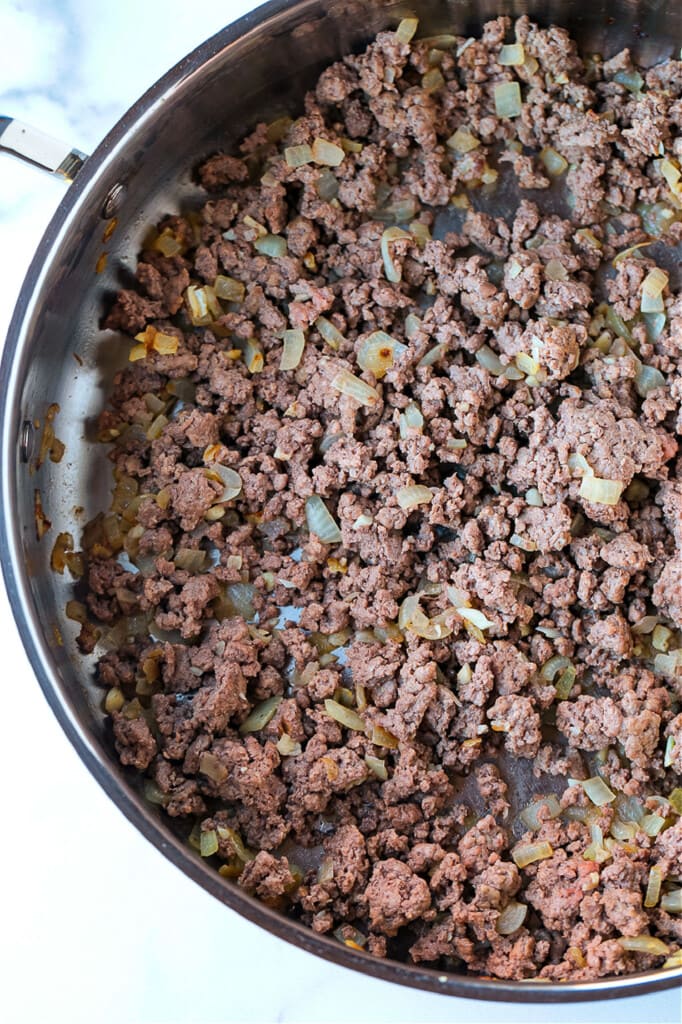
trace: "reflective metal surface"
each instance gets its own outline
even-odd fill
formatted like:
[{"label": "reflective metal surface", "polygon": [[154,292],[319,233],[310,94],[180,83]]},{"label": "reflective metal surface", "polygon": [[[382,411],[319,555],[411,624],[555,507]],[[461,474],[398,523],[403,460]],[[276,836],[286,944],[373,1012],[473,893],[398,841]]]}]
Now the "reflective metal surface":
[{"label": "reflective metal surface", "polygon": [[[304,0],[292,3],[276,0],[233,24],[186,58],[141,99],[86,162],[50,224],[21,291],[6,344],[0,375],[3,518],[0,527],[1,557],[12,606],[25,645],[46,698],[86,765],[127,817],[181,869],[219,899],[253,921],[301,947],[336,962],[394,982],[467,997],[538,1002],[581,1000],[630,995],[681,983],[682,969],[576,984],[513,983],[442,974],[406,964],[378,960],[345,947],[273,912],[222,878],[181,842],[155,808],[145,803],[116,758],[100,705],[102,693],[91,682],[92,665],[75,650],[75,627],[64,619],[63,609],[72,592],[69,582],[49,570],[49,553],[56,534],[65,529],[77,535],[83,523],[109,501],[109,463],[89,440],[114,370],[125,363],[128,348],[97,329],[102,310],[114,291],[133,276],[136,254],[146,230],[164,214],[200,204],[203,195],[193,182],[192,169],[200,157],[237,139],[257,121],[298,110],[304,92],[325,64],[364,45],[377,31],[395,24],[408,10],[418,13],[425,33],[476,31],[488,16],[528,13],[544,24],[556,21],[572,30],[585,50],[610,55],[628,44],[646,65],[678,53],[682,39],[682,7],[657,0],[510,2],[503,0],[416,0],[408,5],[387,0]],[[51,401],[62,407],[53,426],[66,445],[66,456],[57,466],[48,460],[35,474],[24,460],[37,439],[28,437],[26,423],[43,418]],[[33,506],[36,487],[53,528],[41,543],[36,540]],[[519,783],[526,793],[533,782],[530,775]],[[115,211],[117,225],[101,220]]]}]

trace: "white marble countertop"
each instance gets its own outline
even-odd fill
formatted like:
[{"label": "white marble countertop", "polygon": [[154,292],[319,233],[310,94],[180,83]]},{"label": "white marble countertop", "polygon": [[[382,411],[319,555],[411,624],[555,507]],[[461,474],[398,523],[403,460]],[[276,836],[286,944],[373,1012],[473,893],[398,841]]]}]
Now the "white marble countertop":
[{"label": "white marble countertop", "polygon": [[[3,779],[3,841],[0,847],[3,906],[0,922],[0,1003],[4,1021],[61,1024],[257,1022],[416,1022],[457,1021],[516,1022],[678,1024],[682,1017],[679,990],[608,1003],[541,1007],[477,1003],[403,989],[337,968],[272,938],[215,901],[178,872],[128,824],[81,765],[45,703],[22,650],[3,590],[0,594],[0,628],[6,706],[0,718],[0,769]],[[99,3],[82,0],[0,0],[0,112],[17,116],[90,152],[129,105],[173,63],[228,21],[256,5],[246,0],[200,6],[173,0],[121,0]],[[4,337],[14,302],[33,251],[66,186],[5,156],[0,156],[0,260],[4,284],[0,295],[0,338]]]}]

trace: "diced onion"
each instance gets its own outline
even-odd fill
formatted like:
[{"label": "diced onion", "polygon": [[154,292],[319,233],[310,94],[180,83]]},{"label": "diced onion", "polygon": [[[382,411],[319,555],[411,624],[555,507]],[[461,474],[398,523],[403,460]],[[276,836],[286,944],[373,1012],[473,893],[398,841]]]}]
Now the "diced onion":
[{"label": "diced onion", "polygon": [[646,327],[647,337],[650,342],[655,343],[660,337],[666,325],[666,316],[664,312],[659,313],[643,314],[643,319]]},{"label": "diced onion", "polygon": [[250,621],[255,618],[255,611],[252,603],[255,593],[255,588],[253,584],[240,582],[231,584],[225,587],[225,595],[233,614],[241,615],[245,620]]},{"label": "diced onion", "polygon": [[510,118],[519,116],[522,111],[522,100],[520,86],[518,82],[506,82],[495,86],[494,92],[494,100],[496,113],[499,118]]},{"label": "diced onion", "polygon": [[297,168],[313,161],[313,155],[311,147],[305,144],[285,148],[284,153],[285,163],[292,168]]},{"label": "diced onion", "polygon": [[638,71],[619,70],[613,76],[613,81],[623,86],[629,91],[635,93],[640,92],[644,84],[644,80]]},{"label": "diced onion", "polygon": [[501,376],[504,372],[505,368],[494,351],[484,344],[475,352],[475,357],[479,364],[495,376]]},{"label": "diced onion", "polygon": [[441,71],[438,67],[432,68],[423,75],[421,81],[421,86],[424,91],[429,94],[435,92],[444,85],[445,81]]},{"label": "diced onion", "polygon": [[616,254],[612,262],[614,267],[618,265],[622,261],[638,251],[640,249],[648,246],[652,244],[651,240],[644,242],[635,244]]},{"label": "diced onion", "polygon": [[201,755],[199,763],[199,771],[208,778],[218,784],[224,782],[229,773],[227,768],[217,756],[208,750]]},{"label": "diced onion", "polygon": [[494,622],[488,619],[484,613],[478,609],[460,606],[456,608],[457,614],[464,620],[470,623],[479,629],[484,630],[493,626]]},{"label": "diced onion", "polygon": [[333,323],[323,316],[319,316],[315,322],[314,325],[321,336],[330,347],[336,350],[346,341],[342,333],[335,327]]},{"label": "diced onion", "polygon": [[[644,907],[649,908],[655,907],[659,900],[663,877],[661,868],[657,865],[653,865],[650,870],[644,902]],[[682,902],[679,909],[682,911]],[[680,895],[682,895],[682,890],[680,890]]]},{"label": "diced onion", "polygon": [[337,197],[339,185],[338,180],[329,167],[324,167],[320,173],[316,185],[319,197],[325,201],[329,201]]},{"label": "diced onion", "polygon": [[390,244],[400,239],[411,239],[411,235],[400,228],[394,226],[388,228],[383,232],[380,244],[380,248],[384,264],[385,272],[387,280],[393,283],[401,282],[402,277],[402,272],[394,263],[389,248]]},{"label": "diced onion", "polygon": [[647,274],[642,284],[642,295],[652,298],[660,296],[667,285],[669,281],[669,275],[664,271],[657,267],[653,267]]},{"label": "diced onion", "polygon": [[536,487],[532,487],[525,493],[525,500],[527,504],[533,507],[543,507],[544,503],[539,491]]},{"label": "diced onion", "polygon": [[194,326],[204,326],[210,323],[222,314],[222,310],[217,300],[216,294],[210,286],[201,287],[190,285],[186,290],[185,295],[191,321]]},{"label": "diced onion", "polygon": [[528,907],[524,904],[512,900],[500,913],[496,926],[497,932],[501,935],[511,935],[520,928],[526,918]]},{"label": "diced onion", "polygon": [[206,561],[206,553],[203,549],[179,548],[176,553],[173,559],[174,563],[177,568],[186,570],[193,573],[200,572],[205,567]]},{"label": "diced onion", "polygon": [[408,44],[414,36],[417,30],[419,22],[417,18],[412,17],[402,18],[396,29],[395,34],[397,41],[403,44]]},{"label": "diced onion", "polygon": [[675,914],[682,914],[682,889],[677,888],[666,893],[661,897],[660,903],[661,909],[668,913]]},{"label": "diced onion", "polygon": [[[547,796],[538,798],[525,808],[519,814],[519,818],[528,829],[535,831],[540,829],[544,821],[548,818],[553,819],[559,816],[561,812],[561,806],[556,796],[552,794]],[[543,806],[550,813],[544,814],[541,821],[538,813]]]},{"label": "diced onion", "polygon": [[531,843],[519,844],[511,851],[513,859],[518,868],[522,868],[534,862],[549,858],[553,856],[553,848],[549,842],[544,841],[537,843]]},{"label": "diced onion", "polygon": [[646,935],[631,937],[622,937],[617,940],[623,949],[627,951],[636,952],[657,956],[667,955],[670,951],[668,946],[660,940],[654,937]]},{"label": "diced onion", "polygon": [[396,492],[396,498],[399,505],[402,509],[407,510],[411,509],[421,504],[431,503],[433,496],[433,492],[427,487],[423,485],[410,485],[399,488]]},{"label": "diced onion", "polygon": [[674,751],[676,744],[675,738],[672,735],[667,737],[664,755],[664,767],[668,767],[672,766],[674,758]]},{"label": "diced onion", "polygon": [[273,696],[263,701],[257,705],[239,727],[239,731],[242,735],[258,731],[264,728],[271,720],[274,716],[282,700],[282,696]]},{"label": "diced onion", "polygon": [[214,282],[213,288],[218,298],[231,302],[241,303],[245,295],[245,287],[243,283],[231,277],[222,275],[218,275]]},{"label": "diced onion", "polygon": [[283,733],[280,737],[276,745],[278,751],[280,755],[285,757],[292,756],[297,756],[303,751],[300,743],[294,741],[287,733]]},{"label": "diced onion", "polygon": [[567,657],[559,655],[555,655],[544,663],[540,671],[541,677],[548,682],[553,682],[558,673],[569,667],[571,663]]},{"label": "diced onion", "polygon": [[346,156],[345,151],[339,146],[327,140],[318,137],[314,139],[311,151],[313,161],[319,165],[332,166],[339,166]]},{"label": "diced onion", "polygon": [[379,400],[379,395],[375,388],[372,387],[357,377],[349,371],[345,369],[340,369],[330,381],[331,386],[342,393],[347,395],[353,398],[364,406],[371,407],[377,404]]},{"label": "diced onion", "polygon": [[668,158],[664,158],[659,165],[660,172],[665,180],[672,190],[676,193],[678,184],[682,175],[680,168]]},{"label": "diced onion", "polygon": [[429,640],[435,641],[443,639],[452,634],[452,626],[447,622],[445,613],[436,616],[431,619],[427,617],[420,607],[420,593],[405,598],[400,606],[398,622],[399,629],[408,630],[416,635]]},{"label": "diced onion", "polygon": [[591,802],[597,806],[601,806],[613,802],[616,798],[616,794],[609,788],[601,777],[597,776],[579,782]]},{"label": "diced onion", "polygon": [[459,127],[446,141],[446,145],[454,151],[461,154],[467,153],[480,146],[480,140],[466,129]]},{"label": "diced onion", "polygon": [[669,653],[659,653],[655,655],[653,664],[654,672],[670,678],[682,677],[682,648]]},{"label": "diced onion", "polygon": [[400,436],[404,439],[412,435],[422,433],[424,422],[423,416],[418,406],[413,402],[409,402],[399,417],[399,424]]},{"label": "diced onion", "polygon": [[641,397],[646,398],[650,392],[665,385],[665,378],[659,370],[653,367],[644,364],[640,364],[635,380],[636,390]]},{"label": "diced onion", "polygon": [[209,857],[215,854],[219,848],[218,836],[215,830],[213,830],[200,832],[200,855],[203,857]]},{"label": "diced onion", "polygon": [[526,58],[524,46],[520,43],[502,45],[498,57],[498,63],[502,66],[522,66]]},{"label": "diced onion", "polygon": [[388,777],[386,765],[384,760],[375,757],[371,755],[366,755],[364,758],[365,762],[370,770],[376,777],[382,781],[386,781]]},{"label": "diced onion", "polygon": [[620,500],[624,487],[623,480],[610,480],[587,474],[582,477],[579,493],[581,498],[594,503],[612,506],[617,505]]},{"label": "diced onion", "polygon": [[424,367],[432,365],[438,361],[447,351],[448,347],[446,343],[441,343],[436,345],[426,353],[418,363],[418,367]]},{"label": "diced onion", "polygon": [[325,699],[324,704],[326,714],[345,727],[355,731],[364,732],[365,728],[364,720],[353,710],[332,699]]},{"label": "diced onion", "polygon": [[322,498],[317,495],[313,495],[306,500],[306,519],[309,531],[317,536],[324,544],[339,544],[342,539],[340,528],[327,508]]},{"label": "diced onion", "polygon": [[550,259],[545,267],[545,277],[551,281],[564,281],[568,280],[568,274],[562,263],[558,260],[554,259]]},{"label": "diced onion", "polygon": [[239,474],[234,470],[217,462],[215,463],[210,463],[210,469],[207,473],[215,477],[217,475],[223,483],[224,490],[220,500],[226,502],[231,501],[239,495],[242,489],[242,480]]},{"label": "diced onion", "polygon": [[659,834],[665,824],[665,818],[658,814],[652,813],[644,815],[639,824],[641,828],[646,834],[652,838]]},{"label": "diced onion", "polygon": [[682,948],[675,953],[671,957],[667,958],[663,965],[663,969],[674,968],[682,966]]},{"label": "diced onion", "polygon": [[284,331],[283,344],[283,349],[280,364],[280,370],[285,371],[289,371],[297,368],[300,362],[305,346],[305,335],[303,331],[299,329],[290,329]]},{"label": "diced onion", "polygon": [[395,357],[403,354],[406,350],[406,346],[399,342],[384,331],[375,331],[360,343],[357,353],[357,361],[362,370],[371,371],[378,380],[393,366]]},{"label": "diced onion", "polygon": [[262,254],[273,258],[277,258],[285,256],[287,252],[287,243],[285,238],[279,235],[268,234],[256,239],[253,244],[255,249]]},{"label": "diced onion", "polygon": [[559,176],[567,170],[568,166],[568,161],[559,153],[551,147],[546,147],[540,151],[540,157],[548,173],[552,176]]}]

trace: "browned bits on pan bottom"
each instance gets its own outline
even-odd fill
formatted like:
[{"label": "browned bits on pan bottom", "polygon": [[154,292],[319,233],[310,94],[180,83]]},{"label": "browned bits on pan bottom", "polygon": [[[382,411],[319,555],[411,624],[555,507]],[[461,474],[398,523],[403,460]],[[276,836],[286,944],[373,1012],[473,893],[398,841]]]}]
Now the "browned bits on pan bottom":
[{"label": "browned bits on pan bottom", "polygon": [[419,40],[414,18],[324,72],[298,117],[260,126],[231,154],[212,154],[197,170],[207,197],[201,210],[165,218],[147,238],[134,287],[120,292],[106,322],[132,361],[117,377],[98,435],[113,446],[114,503],[84,531],[87,589],[72,609],[87,650],[103,632],[98,671],[120,760],[143,773],[146,796],[186,824],[189,841],[224,877],[354,949],[494,978],[587,979],[680,962],[682,858],[682,490],[679,453],[682,313],[669,251],[681,238],[682,63],[637,69],[630,54],[582,59],[564,29],[540,29],[525,18],[491,20],[480,37]]}]

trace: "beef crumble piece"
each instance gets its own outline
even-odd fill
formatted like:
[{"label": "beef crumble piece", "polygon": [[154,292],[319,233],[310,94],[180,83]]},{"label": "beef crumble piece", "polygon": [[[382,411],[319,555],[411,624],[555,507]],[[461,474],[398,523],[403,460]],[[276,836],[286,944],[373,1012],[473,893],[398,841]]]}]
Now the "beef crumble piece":
[{"label": "beef crumble piece", "polygon": [[[669,194],[682,157],[682,62],[639,71],[630,52],[583,61],[565,30],[502,17],[485,24],[480,38],[428,41],[391,31],[323,72],[297,118],[262,123],[234,151],[228,140],[196,168],[203,207],[163,219],[140,258],[133,287],[120,291],[103,325],[132,350],[99,423],[116,471],[113,506],[84,531],[84,611],[105,634],[98,670],[120,762],[145,777],[146,794],[182,824],[201,853],[251,895],[354,948],[494,978],[580,980],[647,969],[665,962],[657,939],[679,963],[682,927],[672,908],[682,872],[682,460],[682,301],[665,271],[664,250],[682,238],[677,200]],[[507,85],[519,84],[522,107],[517,117],[497,114]],[[495,190],[502,185],[519,192],[515,214],[501,218]],[[515,37],[524,61],[510,66],[500,51]],[[522,811],[528,779],[542,798]]]}]

